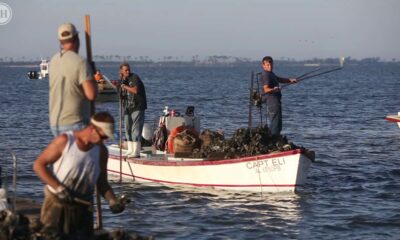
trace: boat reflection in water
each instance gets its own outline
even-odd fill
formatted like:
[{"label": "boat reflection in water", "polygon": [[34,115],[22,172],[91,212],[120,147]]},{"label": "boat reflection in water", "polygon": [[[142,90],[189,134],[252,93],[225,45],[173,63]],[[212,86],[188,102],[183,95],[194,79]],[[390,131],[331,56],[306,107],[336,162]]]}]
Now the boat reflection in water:
[{"label": "boat reflection in water", "polygon": [[[192,188],[189,192],[187,187],[176,187],[172,188],[152,183],[142,184],[124,182],[124,185],[115,184],[127,192],[127,196],[133,201],[130,208],[134,210],[132,214],[119,221],[112,221],[111,217],[106,220],[108,225],[118,226],[122,221],[125,226],[141,226],[146,227],[151,226],[151,231],[161,238],[177,238],[184,235],[205,239],[226,239],[220,236],[232,236],[228,233],[235,233],[234,239],[251,239],[277,239],[276,235],[280,235],[285,239],[300,239],[301,230],[300,226],[304,220],[303,205],[307,203],[302,195],[291,193],[265,194],[246,192],[235,192],[211,189],[202,189]],[[187,239],[191,237],[182,237],[179,239]],[[119,180],[113,176],[113,181]],[[154,222],[161,222],[155,225]]]}]

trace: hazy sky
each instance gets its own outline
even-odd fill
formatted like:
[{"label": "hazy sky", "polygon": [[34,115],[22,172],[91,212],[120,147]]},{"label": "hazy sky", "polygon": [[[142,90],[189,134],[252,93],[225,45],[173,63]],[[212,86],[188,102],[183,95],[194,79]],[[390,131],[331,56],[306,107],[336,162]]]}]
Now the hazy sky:
[{"label": "hazy sky", "polygon": [[393,58],[400,59],[400,0],[394,0],[113,0],[71,0],[67,1],[31,0],[0,0],[11,6],[13,13],[12,21],[6,25],[0,25],[0,57],[29,57],[52,56],[58,49],[57,28],[60,23],[71,22],[77,26],[82,40],[81,55],[85,55],[83,18],[85,14],[89,14],[91,18],[93,41],[93,54],[147,56],[155,60],[164,56],[170,56],[188,59],[195,55],[202,57],[213,55],[220,55],[244,57],[259,59],[266,55],[271,55],[276,58],[310,59],[316,57],[330,57],[349,56],[353,58],[378,57],[388,60]]}]

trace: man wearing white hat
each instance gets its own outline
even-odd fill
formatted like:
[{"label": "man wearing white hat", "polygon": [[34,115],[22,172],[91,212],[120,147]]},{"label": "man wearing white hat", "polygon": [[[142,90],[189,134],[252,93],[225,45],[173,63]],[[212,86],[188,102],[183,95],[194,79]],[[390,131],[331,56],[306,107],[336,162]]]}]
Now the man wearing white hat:
[{"label": "man wearing white hat", "polygon": [[113,138],[115,122],[112,116],[106,112],[99,112],[92,117],[88,126],[82,130],[74,131],[69,131],[56,137],[39,156],[35,161],[33,165],[33,169],[40,178],[46,184],[45,191],[45,198],[42,207],[40,219],[44,227],[43,232],[60,233],[70,238],[67,239],[89,239],[93,232],[93,216],[92,207],[94,190],[96,185],[100,193],[108,202],[113,213],[121,213],[124,209],[124,204],[123,200],[116,198],[112,189],[108,182],[106,169],[108,157],[108,151],[102,141],[108,138]]},{"label": "man wearing white hat", "polygon": [[70,130],[78,130],[83,128],[89,123],[91,112],[91,106],[90,102],[95,100],[97,92],[97,86],[93,78],[93,74],[87,61],[78,55],[80,43],[78,32],[73,24],[66,23],[59,26],[58,31],[58,39],[60,43],[60,51],[52,57],[49,67],[49,117],[51,129],[54,136]]}]

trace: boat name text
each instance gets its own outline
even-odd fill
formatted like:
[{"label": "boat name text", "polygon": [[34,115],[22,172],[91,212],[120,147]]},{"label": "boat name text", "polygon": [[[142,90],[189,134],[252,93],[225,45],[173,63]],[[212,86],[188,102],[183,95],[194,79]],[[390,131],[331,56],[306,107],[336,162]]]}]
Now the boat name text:
[{"label": "boat name text", "polygon": [[246,163],[246,167],[251,170],[252,169],[256,169],[254,170],[258,173],[265,172],[270,172],[279,171],[281,170],[281,166],[285,165],[285,159],[283,158],[273,158],[271,159],[259,160],[251,162]]}]

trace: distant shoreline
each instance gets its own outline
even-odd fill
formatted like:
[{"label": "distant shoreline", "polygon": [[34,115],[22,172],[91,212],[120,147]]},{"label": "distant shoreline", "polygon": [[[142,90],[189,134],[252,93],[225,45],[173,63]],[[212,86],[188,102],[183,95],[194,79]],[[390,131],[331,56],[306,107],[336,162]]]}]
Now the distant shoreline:
[{"label": "distant shoreline", "polygon": [[[260,61],[225,58],[214,57],[216,58],[211,57],[206,60],[178,61],[157,61],[147,60],[143,61],[131,60],[110,60],[112,61],[98,60],[94,62],[99,66],[118,66],[122,62],[127,62],[131,65],[137,67],[234,67],[247,66],[251,67],[259,65]],[[339,65],[339,58],[329,58],[325,59],[299,60],[275,60],[275,65],[298,66],[310,67],[317,66],[334,66]],[[346,58],[345,65],[362,65],[381,64],[400,65],[400,61],[382,61],[378,58],[367,58],[359,60],[348,58]],[[0,67],[15,67],[36,68],[40,65],[40,60],[36,61],[0,61]]]}]

